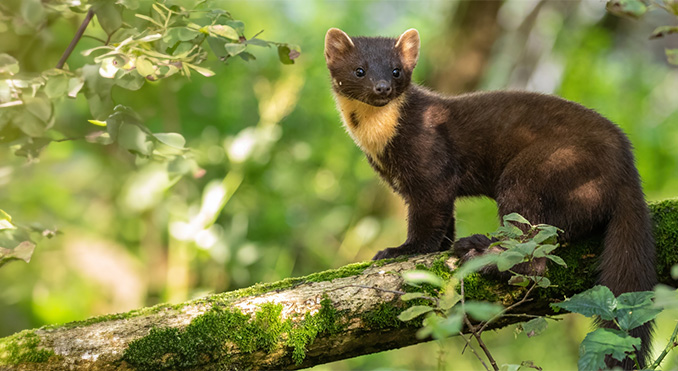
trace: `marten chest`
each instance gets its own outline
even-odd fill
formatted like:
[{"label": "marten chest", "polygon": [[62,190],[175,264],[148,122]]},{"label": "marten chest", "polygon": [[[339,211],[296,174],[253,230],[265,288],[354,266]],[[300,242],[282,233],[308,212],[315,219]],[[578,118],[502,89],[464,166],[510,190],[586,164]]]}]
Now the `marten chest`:
[{"label": "marten chest", "polygon": [[375,162],[380,165],[380,158],[386,146],[396,134],[398,125],[403,98],[401,97],[393,101],[382,107],[376,107],[337,94],[336,99],[338,108],[341,114],[344,125],[356,144],[360,147],[363,152],[370,157]]}]

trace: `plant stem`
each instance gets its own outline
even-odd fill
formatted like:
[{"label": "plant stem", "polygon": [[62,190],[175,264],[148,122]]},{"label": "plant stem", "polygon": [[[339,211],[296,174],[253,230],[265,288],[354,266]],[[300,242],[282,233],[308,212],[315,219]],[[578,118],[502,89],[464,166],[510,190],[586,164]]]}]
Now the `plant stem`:
[{"label": "plant stem", "polygon": [[678,347],[678,340],[677,342],[678,334],[678,324],[677,324],[671,336],[667,345],[663,351],[657,359],[653,363],[649,368],[653,370],[657,368],[672,349]]},{"label": "plant stem", "polygon": [[57,69],[62,69],[66,61],[73,51],[75,47],[84,34],[84,32],[94,15],[94,11],[92,7],[90,7],[83,22],[82,22],[73,38],[61,57],[56,66]]},{"label": "plant stem", "polygon": [[480,356],[475,350],[470,342],[470,340],[465,337],[463,333],[463,332],[460,331],[459,333],[462,339],[466,340],[466,344],[471,351],[478,359],[487,371],[491,370],[487,367],[487,366],[483,359]]},{"label": "plant stem", "polygon": [[510,306],[505,309],[500,313],[496,315],[486,322],[485,322],[481,328],[480,327],[479,333],[482,333],[488,325],[494,321],[498,318],[502,316],[507,312],[518,306],[532,299],[528,299],[528,297],[533,290],[537,287],[536,283],[533,283],[533,284],[528,290],[525,294],[523,298],[519,301]]},{"label": "plant stem", "polygon": [[[486,346],[482,340],[480,336],[481,332],[476,330],[475,326],[469,320],[464,308],[465,304],[464,293],[464,283],[461,279],[460,286],[461,302],[464,320],[466,325],[478,343],[488,359],[494,371],[498,371],[499,369],[496,362],[492,356],[489,350]],[[467,344],[471,350],[475,353],[473,349],[470,345],[470,341],[467,340]],[[487,368],[487,367],[483,361],[483,365]]]},{"label": "plant stem", "polygon": [[480,332],[476,330],[474,326],[473,326],[468,318],[468,316],[464,315],[464,319],[466,324],[469,328],[472,334],[475,338],[478,343],[488,359],[492,367],[496,371],[500,371],[495,360],[492,356],[489,350],[482,340],[481,337]]}]

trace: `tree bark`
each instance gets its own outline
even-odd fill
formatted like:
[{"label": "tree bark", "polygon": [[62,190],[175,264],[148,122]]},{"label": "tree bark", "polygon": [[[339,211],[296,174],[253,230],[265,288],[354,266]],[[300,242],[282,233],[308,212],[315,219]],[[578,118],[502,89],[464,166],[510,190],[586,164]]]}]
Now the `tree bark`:
[{"label": "tree bark", "polygon": [[[66,324],[24,331],[0,340],[0,370],[147,370],[176,369],[196,370],[251,369],[296,369],[428,341],[414,336],[421,322],[402,322],[396,317],[406,306],[397,293],[406,290],[400,273],[412,269],[428,269],[446,279],[457,261],[445,253],[414,256],[406,260],[357,263],[338,269],[210,296],[177,305],[163,305]],[[600,239],[592,239],[560,248],[555,252],[567,262],[568,268],[550,266],[547,277],[557,286],[535,292],[532,300],[517,307],[513,313],[543,314],[552,313],[549,304],[591,287],[596,283],[596,257],[600,249]],[[661,282],[675,286],[677,282],[669,277],[670,267],[678,262],[678,199],[651,204],[658,252],[658,271]],[[473,274],[464,281],[467,299],[487,300],[508,306],[520,300],[524,289],[510,286],[502,281]],[[518,316],[500,318],[488,328],[497,328],[521,321]]]}]

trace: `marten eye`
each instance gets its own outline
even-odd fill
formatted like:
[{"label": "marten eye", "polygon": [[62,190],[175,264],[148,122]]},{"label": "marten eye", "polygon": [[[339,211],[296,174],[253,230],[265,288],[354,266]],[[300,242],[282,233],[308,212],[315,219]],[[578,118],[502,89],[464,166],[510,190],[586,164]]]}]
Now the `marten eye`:
[{"label": "marten eye", "polygon": [[394,70],[393,68],[392,74],[394,78],[399,78],[401,75],[401,70],[399,68],[395,68]]},{"label": "marten eye", "polygon": [[355,75],[358,77],[364,77],[365,75],[366,74],[364,69],[362,68],[357,68],[355,71]]}]

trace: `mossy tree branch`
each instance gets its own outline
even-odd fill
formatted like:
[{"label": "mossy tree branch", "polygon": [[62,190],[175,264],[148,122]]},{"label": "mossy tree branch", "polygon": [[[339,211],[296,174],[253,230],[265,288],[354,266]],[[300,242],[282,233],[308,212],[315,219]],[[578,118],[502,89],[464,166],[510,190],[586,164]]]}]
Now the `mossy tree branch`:
[{"label": "mossy tree branch", "polygon": [[[163,305],[56,326],[24,331],[0,340],[0,370],[61,370],[65,369],[122,370],[196,369],[204,370],[245,369],[297,369],[360,355],[398,348],[423,341],[416,338],[418,323],[403,323],[396,318],[406,305],[398,299],[398,292],[405,290],[400,273],[405,270],[426,268],[447,279],[456,261],[445,253],[413,257],[409,259],[360,263],[333,270],[207,297],[178,305]],[[535,299],[519,306],[516,311],[533,315],[552,313],[548,304],[591,287],[595,284],[595,258],[600,248],[600,241],[594,239],[559,249],[558,253],[567,263],[569,268],[552,267],[548,274],[555,287],[537,291],[532,295]],[[668,200],[651,205],[658,251],[658,269],[660,281],[675,286],[669,275],[670,266],[678,263],[678,200]],[[522,298],[524,290],[484,277],[473,275],[465,280],[466,298],[498,302],[508,307]],[[519,316],[507,316],[492,324],[488,328],[499,328],[525,319]]]}]

